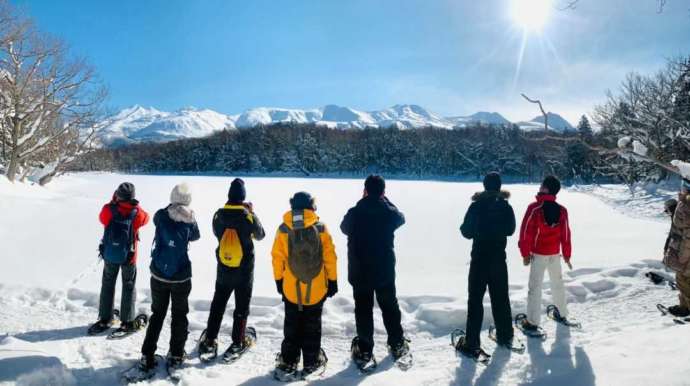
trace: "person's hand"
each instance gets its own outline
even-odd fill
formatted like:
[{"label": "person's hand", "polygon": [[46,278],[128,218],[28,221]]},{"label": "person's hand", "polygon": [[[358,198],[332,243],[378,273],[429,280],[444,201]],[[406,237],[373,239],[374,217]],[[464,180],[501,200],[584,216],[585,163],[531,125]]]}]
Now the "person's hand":
[{"label": "person's hand", "polygon": [[332,297],[338,292],[338,285],[336,280],[329,280],[328,282],[327,297],[331,298]]},{"label": "person's hand", "polygon": [[253,203],[251,202],[246,202],[242,204],[249,212],[253,213]]},{"label": "person's hand", "polygon": [[282,279],[274,281],[276,282],[276,288],[278,293],[282,296],[283,294],[283,281]]},{"label": "person's hand", "polygon": [[566,264],[570,270],[573,270],[573,267],[570,261],[566,261]]},{"label": "person's hand", "polygon": [[529,266],[532,258],[533,257],[529,256],[524,258],[523,259],[523,265],[525,266]]}]

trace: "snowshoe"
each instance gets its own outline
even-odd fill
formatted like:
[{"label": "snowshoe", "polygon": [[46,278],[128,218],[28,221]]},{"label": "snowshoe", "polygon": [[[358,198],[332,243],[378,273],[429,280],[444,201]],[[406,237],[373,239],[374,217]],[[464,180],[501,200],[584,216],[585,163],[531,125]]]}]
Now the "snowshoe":
[{"label": "snowshoe", "polygon": [[413,357],[411,352],[409,348],[409,339],[403,338],[401,342],[393,346],[389,346],[389,352],[393,357],[395,365],[401,370],[406,371],[410,369],[413,365]]},{"label": "snowshoe", "polygon": [[321,377],[325,373],[328,361],[328,359],[323,349],[321,349],[318,358],[317,363],[309,366],[304,366],[303,370],[301,371],[300,376],[301,380],[312,381],[317,379]]},{"label": "snowshoe", "polygon": [[355,337],[352,342],[351,347],[351,357],[354,363],[358,369],[362,374],[370,374],[375,370],[377,366],[377,362],[374,356],[373,352],[364,352],[360,351],[359,344],[359,337]]},{"label": "snowshoe", "polygon": [[681,315],[685,312],[685,309],[680,308],[680,306],[676,305],[675,306],[667,307],[661,304],[657,304],[657,309],[661,312],[662,316],[667,316],[673,317],[673,321],[677,324],[685,324],[690,323],[690,317],[684,317],[678,316],[673,312],[675,312]]},{"label": "snowshoe", "polygon": [[464,330],[460,329],[455,329],[451,334],[451,345],[455,348],[456,352],[475,361],[476,362],[483,365],[488,365],[491,359],[491,355],[487,353],[481,347],[476,349],[470,349],[466,347],[466,334]]},{"label": "snowshoe", "polygon": [[121,323],[120,327],[111,333],[106,339],[121,339],[131,335],[145,328],[148,322],[148,316],[145,314],[140,314],[131,322],[125,322]]},{"label": "snowshoe", "polygon": [[169,380],[174,383],[178,383],[181,379],[181,370],[185,368],[186,353],[181,356],[173,356],[169,354],[166,361],[166,369],[168,376]]},{"label": "snowshoe", "polygon": [[507,342],[499,342],[497,338],[495,328],[494,326],[490,326],[489,331],[489,338],[498,344],[497,345],[508,349],[516,353],[520,354],[524,353],[526,348],[524,343],[517,337],[513,336],[511,340]]},{"label": "snowshoe", "polygon": [[527,315],[523,313],[515,315],[515,326],[527,336],[531,338],[546,339],[547,333],[539,326],[530,323],[527,319]]},{"label": "snowshoe", "polygon": [[224,363],[230,364],[235,362],[237,360],[254,346],[256,342],[257,338],[256,330],[252,327],[247,327],[245,334],[244,340],[241,344],[237,344],[233,343],[225,352],[222,359]]},{"label": "snowshoe", "polygon": [[133,365],[133,366],[121,373],[121,380],[125,383],[136,383],[151,379],[156,375],[158,360],[164,360],[161,356],[157,355],[149,359],[143,355],[139,362]]},{"label": "snowshoe", "polygon": [[206,363],[213,361],[217,357],[218,351],[218,344],[217,340],[208,341],[206,337],[206,330],[203,330],[200,337],[197,349],[199,356],[201,362]]},{"label": "snowshoe", "polygon": [[562,317],[558,309],[555,305],[549,305],[547,308],[547,317],[559,323],[568,327],[581,329],[582,327],[581,323],[572,321],[567,319],[566,317]]},{"label": "snowshoe", "polygon": [[658,285],[664,282],[666,282],[672,290],[677,290],[677,286],[676,282],[665,277],[652,271],[649,271],[644,275],[648,278],[655,284]]},{"label": "snowshoe", "polygon": [[301,379],[301,375],[297,368],[297,363],[288,363],[284,361],[281,354],[279,353],[276,358],[276,364],[275,368],[273,372],[273,378],[279,381],[284,382],[292,382],[297,381]]}]

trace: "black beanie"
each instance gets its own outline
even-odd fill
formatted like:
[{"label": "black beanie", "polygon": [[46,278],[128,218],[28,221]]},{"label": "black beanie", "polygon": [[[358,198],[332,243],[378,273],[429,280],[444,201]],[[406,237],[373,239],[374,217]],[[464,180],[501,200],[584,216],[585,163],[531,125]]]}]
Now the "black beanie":
[{"label": "black beanie", "polygon": [[228,195],[228,199],[230,203],[240,204],[245,201],[246,195],[246,191],[243,179],[235,178],[232,182],[229,189]]},{"label": "black beanie", "polygon": [[315,210],[314,201],[313,197],[309,193],[305,192],[297,192],[290,200],[291,210],[299,210],[308,209]]},{"label": "black beanie", "polygon": [[132,183],[128,182],[122,182],[118,187],[115,193],[116,198],[121,201],[132,201],[135,197],[135,187]]},{"label": "black beanie", "polygon": [[554,176],[547,176],[543,181],[542,186],[546,188],[548,191],[550,195],[557,195],[561,188],[561,184],[559,180]]},{"label": "black beanie", "polygon": [[500,175],[498,172],[489,172],[485,177],[483,181],[484,188],[488,191],[500,191],[502,183]]}]

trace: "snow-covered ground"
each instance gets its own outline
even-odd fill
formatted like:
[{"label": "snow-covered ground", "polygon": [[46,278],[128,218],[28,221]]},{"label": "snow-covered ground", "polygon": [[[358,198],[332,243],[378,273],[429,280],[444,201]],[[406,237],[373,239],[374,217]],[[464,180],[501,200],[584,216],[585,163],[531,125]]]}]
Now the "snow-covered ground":
[{"label": "snow-covered ground", "polygon": [[[272,279],[269,253],[275,231],[294,191],[307,190],[317,197],[318,212],[333,234],[339,258],[340,293],[325,305],[323,343],[331,362],[321,384],[418,385],[472,384],[605,385],[690,384],[690,366],[682,359],[689,355],[690,330],[658,315],[654,304],[675,302],[676,293],[667,287],[652,285],[643,275],[649,270],[663,272],[658,262],[669,223],[660,215],[663,199],[620,207],[624,194],[614,186],[561,192],[560,201],[569,208],[574,242],[573,270],[565,275],[572,314],[584,324],[583,330],[568,331],[544,320],[549,337],[545,342],[529,340],[526,354],[518,355],[496,348],[484,335],[483,343],[495,356],[486,369],[456,356],[449,344],[449,331],[464,327],[470,242],[461,238],[457,230],[472,195],[481,184],[413,181],[388,181],[388,196],[406,214],[407,223],[396,235],[398,283],[405,329],[411,340],[416,365],[405,374],[393,366],[385,351],[385,334],[378,314],[376,355],[382,360],[376,373],[363,379],[348,362],[348,349],[354,331],[353,300],[346,279],[346,240],[337,227],[345,212],[361,196],[361,180],[246,178],[248,195],[267,230],[267,239],[257,243],[255,290],[250,321],[258,330],[260,340],[254,350],[234,365],[204,366],[192,358],[181,383],[189,385],[260,385],[272,382],[269,375],[282,335],[282,308]],[[194,273],[187,352],[193,353],[196,339],[205,325],[215,280],[214,240],[210,225],[213,212],[224,203],[230,179],[219,177],[129,176],[110,174],[80,174],[62,177],[46,188],[0,182],[0,243],[2,247],[0,277],[0,384],[117,385],[120,372],[138,358],[143,333],[118,342],[84,335],[87,325],[96,319],[101,265],[96,260],[96,247],[102,232],[96,215],[120,181],[134,181],[143,207],[152,212],[165,205],[172,185],[185,180],[194,188],[194,204],[203,238],[190,248]],[[524,312],[528,270],[521,265],[515,236],[509,240],[508,254],[513,312]],[[150,225],[142,231],[138,283],[138,307],[143,311],[150,307],[147,266],[153,229]],[[536,185],[507,185],[519,221],[536,190]],[[227,345],[233,302],[226,312],[222,345]],[[167,325],[159,342],[159,353],[166,354],[169,332]],[[165,384],[162,374],[151,383]],[[492,321],[486,312],[485,329]]]}]

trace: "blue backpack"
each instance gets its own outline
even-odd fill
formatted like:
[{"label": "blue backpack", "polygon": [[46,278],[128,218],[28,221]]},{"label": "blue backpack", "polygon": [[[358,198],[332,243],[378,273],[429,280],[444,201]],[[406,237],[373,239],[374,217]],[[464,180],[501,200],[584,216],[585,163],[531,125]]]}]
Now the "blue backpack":
[{"label": "blue backpack", "polygon": [[119,212],[117,204],[112,203],[110,207],[112,218],[109,224],[105,228],[102,242],[103,248],[103,257],[107,262],[115,264],[123,264],[129,259],[130,254],[134,252],[134,234],[133,223],[138,211],[136,208],[133,208],[128,216],[124,216]]},{"label": "blue backpack", "polygon": [[157,225],[154,240],[155,245],[152,251],[152,262],[159,274],[163,275],[165,279],[171,279],[189,264],[188,251],[188,247],[190,235],[190,227],[188,224],[176,222],[167,215],[162,217],[160,223]]}]

